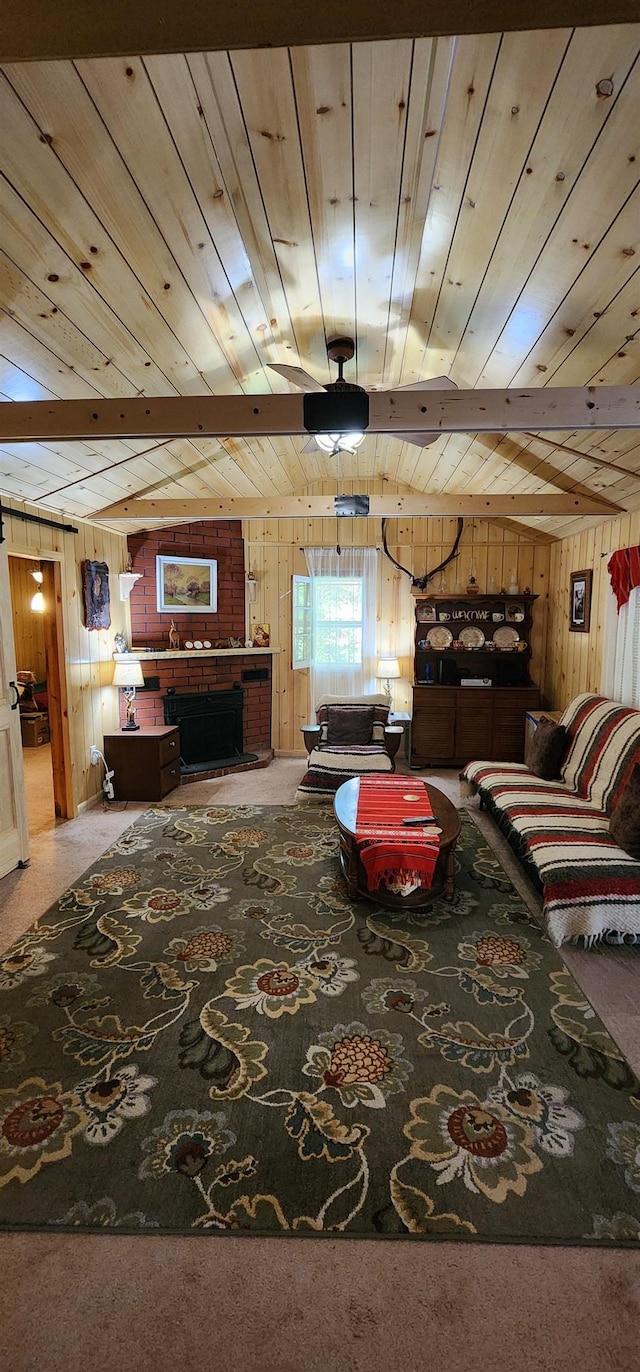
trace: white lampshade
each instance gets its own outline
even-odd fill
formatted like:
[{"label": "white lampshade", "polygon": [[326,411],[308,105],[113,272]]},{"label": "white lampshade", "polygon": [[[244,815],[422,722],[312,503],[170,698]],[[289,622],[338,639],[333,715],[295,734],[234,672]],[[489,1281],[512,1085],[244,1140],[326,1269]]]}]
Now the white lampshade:
[{"label": "white lampshade", "polygon": [[378,661],[377,670],[376,674],[378,678],[389,679],[399,679],[401,675],[399,662],[396,657],[381,657]]},{"label": "white lampshade", "polygon": [[136,658],[131,661],[126,663],[120,662],[115,663],[114,674],[112,684],[119,687],[137,687],[144,686],[144,678],[140,661]]}]

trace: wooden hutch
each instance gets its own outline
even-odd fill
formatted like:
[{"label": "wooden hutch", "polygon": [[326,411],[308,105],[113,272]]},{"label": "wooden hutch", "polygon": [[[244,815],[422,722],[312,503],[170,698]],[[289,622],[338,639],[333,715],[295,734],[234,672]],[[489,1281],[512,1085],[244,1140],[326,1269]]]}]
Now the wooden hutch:
[{"label": "wooden hutch", "polygon": [[428,594],[424,592],[416,599],[411,767],[421,769],[432,766],[462,766],[474,758],[503,761],[523,761],[526,714],[539,707],[540,694],[530,677],[532,611],[537,595]]}]

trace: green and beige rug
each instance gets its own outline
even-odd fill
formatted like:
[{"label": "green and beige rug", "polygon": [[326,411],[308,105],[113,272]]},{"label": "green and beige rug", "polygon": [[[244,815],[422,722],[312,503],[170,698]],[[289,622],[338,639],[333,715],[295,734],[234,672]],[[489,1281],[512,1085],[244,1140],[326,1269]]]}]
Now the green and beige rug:
[{"label": "green and beige rug", "polygon": [[455,904],[437,903],[429,916],[408,916],[347,900],[338,867],[337,836],[331,815],[298,808],[246,806],[148,810],[0,961],[0,1223],[5,1228],[116,1232],[398,1236],[575,1244],[640,1244],[640,1085],[617,1047],[525,906],[471,819],[462,825]]}]

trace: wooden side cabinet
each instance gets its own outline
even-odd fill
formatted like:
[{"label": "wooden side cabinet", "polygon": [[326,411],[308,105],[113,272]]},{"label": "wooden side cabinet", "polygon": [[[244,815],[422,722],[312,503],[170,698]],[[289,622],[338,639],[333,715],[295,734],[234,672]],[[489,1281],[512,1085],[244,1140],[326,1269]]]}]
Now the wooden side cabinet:
[{"label": "wooden side cabinet", "polygon": [[416,685],[414,689],[411,766],[420,769],[431,766],[461,766],[474,759],[522,762],[525,742],[525,720],[528,712],[539,707],[539,690],[535,687],[508,688],[492,687],[447,687]]},{"label": "wooden side cabinet", "polygon": [[179,728],[172,726],[151,726],[135,731],[122,730],[104,736],[104,755],[108,768],[114,771],[113,783],[116,800],[124,801],[135,800],[148,801],[159,800],[180,784],[180,741]]}]

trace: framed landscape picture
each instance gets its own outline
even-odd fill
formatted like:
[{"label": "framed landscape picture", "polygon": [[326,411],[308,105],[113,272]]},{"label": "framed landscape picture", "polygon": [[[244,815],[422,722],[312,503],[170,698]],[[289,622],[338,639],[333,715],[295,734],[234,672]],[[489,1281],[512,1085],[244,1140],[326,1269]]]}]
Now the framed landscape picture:
[{"label": "framed landscape picture", "polygon": [[592,573],[591,569],[571,573],[570,580],[569,630],[576,632],[589,632],[590,622],[592,581]]},{"label": "framed landscape picture", "polygon": [[217,612],[217,561],[197,558],[156,556],[157,611],[172,614],[190,612],[203,614]]}]

